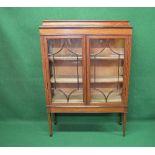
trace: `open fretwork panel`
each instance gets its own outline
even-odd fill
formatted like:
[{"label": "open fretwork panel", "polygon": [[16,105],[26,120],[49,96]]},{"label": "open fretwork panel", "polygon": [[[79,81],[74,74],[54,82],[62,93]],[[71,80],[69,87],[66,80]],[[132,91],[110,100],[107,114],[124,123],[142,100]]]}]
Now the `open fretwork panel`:
[{"label": "open fretwork panel", "polygon": [[82,69],[83,71],[82,63],[83,65],[82,46],[82,39],[80,38],[55,38],[53,39],[49,39],[48,42],[48,54],[50,70],[51,93],[52,97],[52,103],[56,104],[63,103],[82,103],[84,102],[83,97],[83,74]]},{"label": "open fretwork panel", "polygon": [[114,102],[119,103],[122,101],[122,97],[123,77],[123,73],[124,53],[125,41],[124,39],[114,38],[90,38],[89,41],[89,48],[90,68],[90,96],[90,103],[103,103]]}]

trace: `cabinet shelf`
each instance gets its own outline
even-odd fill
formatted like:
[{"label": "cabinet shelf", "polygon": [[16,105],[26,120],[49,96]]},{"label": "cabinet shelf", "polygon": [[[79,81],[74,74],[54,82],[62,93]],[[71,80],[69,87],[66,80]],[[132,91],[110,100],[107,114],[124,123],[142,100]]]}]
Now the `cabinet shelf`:
[{"label": "cabinet shelf", "polygon": [[[109,103],[107,102],[120,102],[122,101],[121,97],[121,93],[120,91],[116,89],[117,90],[113,90],[112,94],[111,92],[110,94],[111,90],[107,91],[104,91],[100,90],[99,92],[99,89],[91,89],[91,103],[96,103],[105,102]],[[105,96],[102,96],[104,95],[100,92],[103,92]],[[107,99],[105,97],[106,95]]]},{"label": "cabinet shelf", "polygon": [[[61,95],[53,96],[52,101],[52,103],[79,103],[83,103],[83,95],[81,94],[79,95],[74,95],[74,98],[72,98],[67,102],[67,98],[66,100],[65,96]],[[115,102],[117,103],[122,101],[121,96],[122,95],[113,96],[109,96],[108,100],[107,101],[107,102],[105,100],[103,96],[95,95],[97,96],[92,96],[91,103],[106,103],[108,104],[108,102]]]},{"label": "cabinet shelf", "polygon": [[71,99],[67,102],[67,99],[62,95],[57,96],[59,95],[56,96],[58,97],[54,97],[53,95],[52,102],[52,103],[56,104],[57,103],[66,103],[66,104],[69,103],[83,103],[83,96],[81,95],[77,95],[73,98]]},{"label": "cabinet shelf", "polygon": [[[52,102],[52,103],[56,104],[57,103],[83,103],[83,96],[81,95],[74,95],[74,98],[71,99],[67,102],[66,98],[62,95],[57,95],[57,97],[54,97],[53,95]],[[115,102],[117,103],[122,101],[121,96],[119,95],[117,96],[115,96],[109,97],[107,102],[105,101],[104,97],[100,96],[102,97],[97,98],[97,96],[94,97],[96,98],[92,98],[90,102],[91,103],[106,103],[108,104],[108,102]]]},{"label": "cabinet shelf", "polygon": [[[61,57],[63,56],[57,57],[59,56],[55,57],[54,56],[54,60],[60,60],[65,61],[63,60],[69,61],[67,60],[72,61],[77,60],[77,57],[73,57],[67,56],[69,57],[65,56]],[[49,57],[49,60],[53,61],[53,57]],[[81,55],[79,58],[78,56],[78,60],[82,60],[82,59]]]},{"label": "cabinet shelf", "polygon": [[[61,57],[63,56],[57,57],[59,56],[55,57],[54,56],[54,60],[66,61],[64,60],[69,61],[76,61],[77,59],[77,57],[71,57],[67,56],[69,57],[65,56]],[[119,58],[118,56],[97,56],[96,58],[95,56],[95,60],[118,60]],[[124,55],[122,55],[121,54],[120,59],[123,60],[124,59]],[[49,60],[52,61],[53,61],[53,57],[49,56]],[[81,55],[79,58],[78,56],[78,60],[82,60],[82,59]],[[94,57],[90,57],[91,61],[92,59],[93,61]]]},{"label": "cabinet shelf", "polygon": [[[100,78],[96,78],[95,82],[98,83],[107,83],[116,82],[123,82],[123,78],[121,75],[119,78],[119,81],[118,81],[118,77],[108,77]],[[91,79],[91,83],[94,83],[94,79]]]},{"label": "cabinet shelf", "polygon": [[[118,82],[118,77],[108,77],[100,78],[96,78],[95,82],[98,83],[106,83],[119,82],[123,82],[123,77],[121,76],[120,75],[119,80]],[[77,78],[73,77],[65,78],[67,77],[62,78],[64,77],[56,77],[56,83],[77,83]],[[53,77],[50,79],[51,83],[54,83],[54,78]],[[82,78],[79,78],[79,83],[82,83]],[[91,83],[94,83],[94,79],[91,79]]]},{"label": "cabinet shelf", "polygon": [[[68,78],[64,77],[65,78],[61,77],[56,77],[56,83],[77,83],[77,78],[71,77]],[[53,77],[50,79],[51,83],[54,83],[54,78]],[[82,78],[79,78],[79,82],[82,83]]]},{"label": "cabinet shelf", "polygon": [[[57,91],[57,89],[54,91],[58,93],[53,94],[52,101],[52,103],[83,103],[83,89],[74,89],[69,91],[61,89],[58,89]],[[63,92],[65,93],[62,93]],[[71,93],[72,92],[74,93]]]},{"label": "cabinet shelf", "polygon": [[[120,58],[117,56],[98,56],[94,58],[97,60],[118,60]],[[122,55],[121,54],[120,59],[124,59],[124,55]],[[90,57],[91,60],[95,59],[93,58],[95,57]]]},{"label": "cabinet shelf", "polygon": [[[122,100],[120,94],[119,96],[117,96],[109,97],[106,103],[108,104],[108,102],[117,102],[115,103],[123,101]],[[105,100],[102,96],[101,98],[92,98],[90,102],[93,103],[101,103],[105,102]]]}]

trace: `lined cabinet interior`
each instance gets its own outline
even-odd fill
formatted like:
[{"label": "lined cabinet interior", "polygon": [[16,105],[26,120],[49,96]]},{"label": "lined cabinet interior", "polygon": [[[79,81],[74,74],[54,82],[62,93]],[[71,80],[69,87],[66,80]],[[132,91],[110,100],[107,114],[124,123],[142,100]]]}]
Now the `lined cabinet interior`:
[{"label": "lined cabinet interior", "polygon": [[90,82],[87,84],[90,84],[90,103],[106,103],[111,102],[120,103],[122,100],[122,96],[123,76],[123,69],[124,57],[125,43],[124,39],[118,38],[112,38],[97,37],[93,38],[89,38],[88,41],[88,51],[90,68],[89,71],[90,75],[88,77],[88,81],[90,78]]},{"label": "lined cabinet interior", "polygon": [[60,37],[62,38],[54,38],[48,39],[48,54],[50,75],[51,89],[52,103],[84,103],[83,84],[83,46],[82,42],[83,42],[82,38],[66,38]]},{"label": "lined cabinet interior", "polygon": [[[123,75],[124,54],[125,48],[125,39],[121,38],[104,38],[104,36],[101,36],[93,38],[86,36],[86,40],[82,37],[67,37],[59,36],[61,37],[52,38],[52,37],[47,40],[48,50],[48,56],[49,64],[51,89],[52,103],[55,104],[63,103],[65,104],[70,103],[89,104],[102,103],[106,103],[110,102],[119,103],[122,101]],[[86,49],[85,47],[86,43],[88,45]]]}]

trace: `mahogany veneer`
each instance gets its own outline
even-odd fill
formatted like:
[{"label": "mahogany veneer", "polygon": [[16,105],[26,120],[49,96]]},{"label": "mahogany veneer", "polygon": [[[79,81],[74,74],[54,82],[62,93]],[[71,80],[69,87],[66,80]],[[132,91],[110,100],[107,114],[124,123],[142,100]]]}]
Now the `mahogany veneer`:
[{"label": "mahogany veneer", "polygon": [[42,56],[42,61],[44,81],[46,100],[46,104],[48,115],[48,121],[50,133],[52,137],[52,118],[51,114],[54,113],[54,122],[56,125],[56,113],[120,113],[120,125],[122,122],[123,117],[123,135],[125,135],[126,125],[126,116],[128,105],[128,94],[130,70],[130,60],[132,36],[132,28],[128,21],[106,21],[98,20],[82,21],[74,20],[70,21],[62,20],[45,20],[39,28]]}]

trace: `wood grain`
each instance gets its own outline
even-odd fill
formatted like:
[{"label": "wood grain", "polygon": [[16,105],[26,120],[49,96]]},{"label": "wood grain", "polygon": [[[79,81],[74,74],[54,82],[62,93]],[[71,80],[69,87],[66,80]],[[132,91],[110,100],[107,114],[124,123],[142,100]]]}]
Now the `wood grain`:
[{"label": "wood grain", "polygon": [[[42,63],[44,82],[46,101],[46,105],[48,113],[48,123],[51,136],[52,134],[52,120],[51,113],[118,113],[123,116],[123,135],[125,135],[126,127],[126,121],[128,105],[129,78],[130,76],[130,59],[131,55],[132,35],[132,28],[127,20],[121,21],[119,20],[115,21],[89,20],[91,21],[86,20],[80,21],[82,20],[45,20],[39,28],[40,36],[40,40],[42,55]],[[52,92],[54,80],[50,76],[50,67],[49,63],[51,63],[53,58],[48,55],[48,46],[47,39],[73,39],[75,38],[81,39],[81,45],[76,46],[74,50],[78,51],[78,52],[83,54],[79,56],[79,67],[80,89],[83,89],[83,94],[78,93],[74,95],[71,102],[67,102],[63,95],[58,96],[58,101],[55,97],[57,96],[52,96]],[[92,65],[93,57],[89,55],[92,51],[96,49],[99,51],[103,49],[102,45],[97,47],[95,41],[92,47],[90,41],[92,39],[101,39],[105,40],[112,39],[121,39],[125,40],[124,47],[113,47],[120,51],[124,48],[124,55],[120,56],[122,67],[121,65],[121,69],[123,74],[119,77],[119,81],[116,75],[117,61],[118,57],[115,55],[108,55],[108,49],[105,50],[104,54],[96,57],[96,64],[98,68],[96,72],[96,84],[94,84]],[[74,88],[78,78],[72,78],[68,76],[70,75],[75,76],[76,72],[74,69],[75,64],[70,62],[76,61],[75,57],[57,55],[55,58],[56,64],[57,73],[59,73],[61,77],[57,77],[57,85],[59,89],[65,89],[66,92],[70,92]],[[110,99],[106,104],[103,97],[97,95],[94,93],[92,98],[92,87],[98,87],[107,94],[106,92],[114,89],[118,81],[120,83],[119,85],[122,89],[122,96],[116,96],[118,97],[111,96],[111,101]],[[54,50],[58,51],[60,48],[58,42]],[[67,76],[69,77],[64,77],[64,75],[69,75]]]}]

